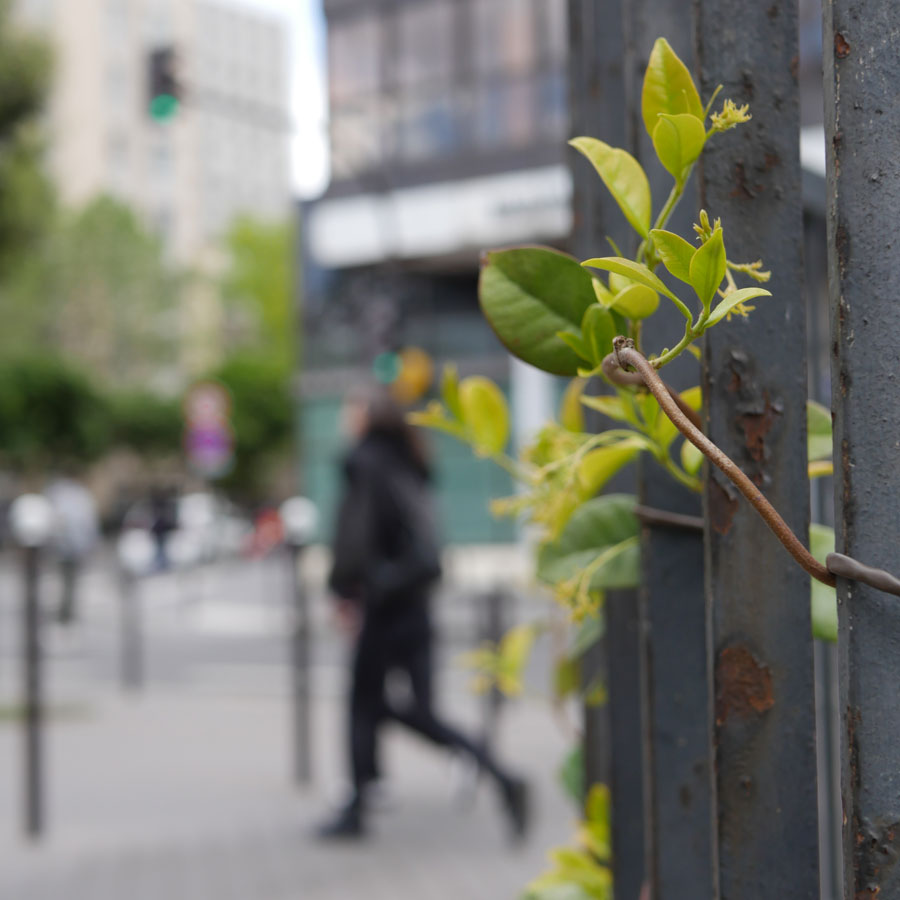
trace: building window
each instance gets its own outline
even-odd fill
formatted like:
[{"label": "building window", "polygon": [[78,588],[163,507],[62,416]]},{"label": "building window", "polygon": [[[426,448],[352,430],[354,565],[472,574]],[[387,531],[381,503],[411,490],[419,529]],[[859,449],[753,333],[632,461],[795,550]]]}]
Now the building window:
[{"label": "building window", "polygon": [[[536,58],[535,15],[532,0],[474,0],[473,11],[474,58],[476,71],[483,73],[500,72],[511,73],[524,73],[534,69]],[[538,0],[539,5],[547,0]]]},{"label": "building window", "polygon": [[454,6],[446,0],[432,0],[432,2],[405,5],[396,13],[397,52],[393,60],[394,82],[405,88],[416,88],[431,83],[447,84],[452,79],[454,62]]},{"label": "building window", "polygon": [[367,15],[335,26],[329,30],[329,77],[332,102],[336,104],[355,99],[362,95],[373,95],[379,90],[380,38],[379,22],[375,15]]}]

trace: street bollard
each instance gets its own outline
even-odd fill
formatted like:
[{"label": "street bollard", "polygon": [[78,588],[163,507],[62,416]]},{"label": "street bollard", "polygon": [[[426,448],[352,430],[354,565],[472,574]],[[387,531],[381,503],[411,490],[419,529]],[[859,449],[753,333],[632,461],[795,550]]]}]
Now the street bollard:
[{"label": "street bollard", "polygon": [[26,494],[16,499],[10,507],[9,518],[13,536],[22,548],[23,570],[23,685],[22,712],[24,747],[24,790],[23,829],[27,837],[33,840],[38,839],[44,830],[43,763],[43,699],[42,659],[40,631],[39,581],[41,548],[50,540],[54,525],[54,514],[48,501],[42,495]]},{"label": "street bollard", "polygon": [[293,497],[282,504],[280,512],[285,534],[285,547],[290,569],[292,624],[290,631],[291,691],[293,714],[292,740],[293,744],[293,766],[294,778],[299,785],[308,785],[312,779],[310,647],[311,643],[311,627],[308,595],[304,585],[300,569],[301,556],[317,525],[318,516],[316,508],[312,502],[302,497]]},{"label": "street bollard", "polygon": [[156,544],[150,533],[142,529],[129,529],[122,533],[117,543],[117,554],[119,565],[120,605],[120,678],[123,689],[127,691],[138,691],[144,686],[144,647],[143,624],[139,590],[139,577],[151,570],[156,559]]}]

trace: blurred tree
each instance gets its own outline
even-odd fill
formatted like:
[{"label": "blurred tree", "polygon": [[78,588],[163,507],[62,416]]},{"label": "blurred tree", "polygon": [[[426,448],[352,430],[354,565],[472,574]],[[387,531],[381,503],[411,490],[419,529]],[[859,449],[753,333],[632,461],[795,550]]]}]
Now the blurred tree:
[{"label": "blurred tree", "polygon": [[241,216],[234,221],[225,238],[228,263],[222,286],[231,321],[229,342],[234,346],[263,354],[285,373],[292,372],[296,359],[297,346],[296,319],[294,308],[294,263],[295,233],[293,227],[287,224],[261,222],[248,216]]},{"label": "blurred tree", "polygon": [[112,393],[110,400],[112,442],[116,446],[129,448],[144,458],[156,458],[180,455],[183,447],[184,421],[180,400],[160,396],[143,389]]},{"label": "blurred tree", "polygon": [[235,442],[235,458],[232,471],[220,481],[221,486],[241,502],[252,504],[268,499],[272,476],[277,467],[289,460],[292,433],[293,413],[288,374],[284,371],[283,364],[266,355],[246,353],[229,359],[211,376],[227,387],[232,400],[231,419]]},{"label": "blurred tree", "polygon": [[159,241],[142,226],[133,212],[119,201],[102,195],[77,212],[63,211],[39,252],[28,256],[16,267],[0,295],[0,317],[11,325],[0,333],[0,351],[37,342],[85,365],[96,377],[115,383],[148,386],[171,391],[179,386],[180,335],[178,301],[186,279],[166,265]]},{"label": "blurred tree", "polygon": [[11,470],[28,473],[88,464],[101,456],[109,448],[110,424],[108,405],[87,376],[76,368],[50,355],[31,355],[0,361],[0,464]]},{"label": "blurred tree", "polygon": [[0,276],[43,233],[53,210],[53,192],[42,168],[43,143],[40,138],[37,120],[46,101],[52,70],[52,58],[49,44],[37,37],[23,31],[12,22],[11,0],[0,0]]}]

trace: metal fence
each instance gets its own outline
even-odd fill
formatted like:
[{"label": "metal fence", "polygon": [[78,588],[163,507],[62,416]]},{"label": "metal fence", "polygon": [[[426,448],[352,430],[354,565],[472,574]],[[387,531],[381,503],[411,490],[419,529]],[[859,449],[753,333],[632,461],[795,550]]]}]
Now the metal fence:
[{"label": "metal fence", "polygon": [[[810,622],[809,580],[719,473],[706,476],[702,532],[651,525],[643,529],[643,586],[638,595],[608,597],[607,664],[610,704],[602,719],[592,712],[586,731],[588,775],[609,780],[612,796],[616,900],[636,900],[644,884],[655,900],[900,897],[900,722],[896,689],[900,655],[900,609],[896,598],[839,578],[838,704],[833,700],[831,648],[821,648],[816,668]],[[655,38],[663,35],[691,66],[706,98],[721,83],[726,97],[750,104],[753,118],[739,139],[710,146],[686,202],[684,226],[701,205],[724,222],[732,245],[771,268],[773,300],[763,315],[721,326],[705,339],[702,369],[706,432],[754,480],[799,535],[808,533],[810,501],[806,470],[807,326],[803,186],[800,164],[797,3],[736,0],[619,0],[570,0],[572,129],[629,149],[643,163],[658,194],[663,183],[639,119],[642,68]],[[900,488],[900,259],[894,247],[900,215],[900,106],[895,99],[900,55],[900,8],[877,0],[824,0],[828,289],[830,293],[837,548],[877,566],[897,570]],[[608,233],[617,238],[618,217],[590,172],[575,166],[575,254],[594,255]],[[645,504],[696,517],[700,504],[647,467],[640,471],[636,488]],[[836,795],[834,734],[840,731],[840,800]],[[675,387],[687,387],[685,372],[674,372]],[[835,835],[842,807],[843,849]],[[640,744],[640,778],[634,773]]]}]

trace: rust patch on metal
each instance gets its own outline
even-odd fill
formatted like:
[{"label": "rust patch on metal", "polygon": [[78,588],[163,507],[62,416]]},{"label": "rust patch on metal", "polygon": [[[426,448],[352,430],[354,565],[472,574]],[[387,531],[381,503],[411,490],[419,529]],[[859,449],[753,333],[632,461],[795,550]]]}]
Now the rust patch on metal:
[{"label": "rust patch on metal", "polygon": [[849,254],[850,250],[849,246],[850,242],[849,234],[844,224],[839,224],[835,233],[835,248],[837,252],[840,271],[842,276],[844,275],[849,258]]},{"label": "rust patch on metal", "polygon": [[745,166],[742,161],[737,161],[733,168],[733,174],[735,187],[730,196],[734,198],[750,199],[754,199],[756,195],[756,191],[749,186]]},{"label": "rust patch on metal", "polygon": [[857,891],[855,896],[868,899],[879,896],[883,884],[893,881],[889,876],[900,860],[900,854],[895,842],[897,828],[900,822],[892,822],[885,824],[878,824],[871,822],[862,822],[856,834],[854,853],[855,870],[857,874]]},{"label": "rust patch on metal", "polygon": [[709,501],[710,524],[717,533],[724,535],[728,534],[732,526],[734,516],[739,506],[739,502],[717,479],[713,478],[710,480]]},{"label": "rust patch on metal", "polygon": [[720,726],[733,716],[748,718],[761,715],[774,706],[774,701],[771,672],[768,667],[758,661],[746,647],[734,646],[723,649],[719,655],[716,668],[716,725]]},{"label": "rust patch on metal", "polygon": [[751,458],[757,462],[763,461],[767,456],[765,440],[775,421],[780,412],[778,408],[770,402],[768,391],[764,396],[765,401],[762,413],[746,413],[738,418],[738,423],[745,435],[745,445]]},{"label": "rust patch on metal", "polygon": [[834,52],[838,59],[845,59],[850,55],[851,49],[850,45],[840,32],[836,32],[834,36]]}]

